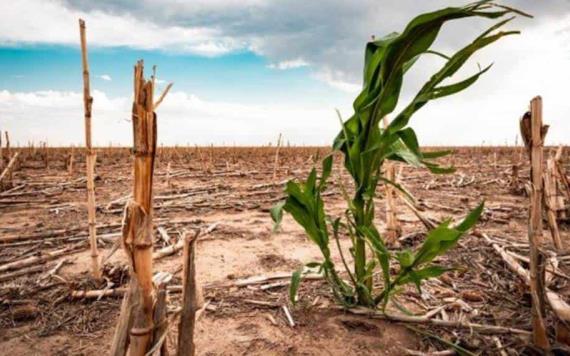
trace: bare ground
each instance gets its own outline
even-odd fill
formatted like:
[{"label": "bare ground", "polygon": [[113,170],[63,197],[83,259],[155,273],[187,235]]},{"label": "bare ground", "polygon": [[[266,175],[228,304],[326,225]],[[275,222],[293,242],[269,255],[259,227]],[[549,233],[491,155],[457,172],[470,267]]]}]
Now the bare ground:
[{"label": "bare ground", "polygon": [[[155,225],[175,240],[184,232],[197,228],[213,230],[199,239],[196,263],[206,308],[200,317],[196,334],[197,351],[200,355],[283,354],[307,355],[368,354],[402,355],[405,349],[427,351],[449,349],[449,345],[403,324],[355,315],[337,308],[323,280],[309,280],[302,284],[299,304],[293,306],[288,303],[288,287],[284,284],[266,289],[256,285],[237,287],[232,282],[253,276],[290,272],[309,262],[320,260],[320,251],[306,239],[302,230],[287,215],[279,232],[273,234],[268,209],[281,198],[283,182],[291,178],[304,178],[316,159],[327,151],[315,148],[282,148],[277,175],[273,180],[274,148],[260,148],[240,148],[164,149],[159,156],[155,176]],[[119,250],[106,262],[104,282],[98,284],[89,277],[90,262],[86,233],[84,166],[77,162],[73,175],[68,175],[64,166],[67,150],[49,151],[49,168],[42,167],[42,152],[28,151],[14,177],[14,189],[0,193],[0,240],[29,236],[25,239],[3,244],[0,254],[0,265],[77,244],[77,249],[44,264],[34,272],[0,282],[0,354],[90,355],[108,351],[120,305],[120,296],[76,300],[69,296],[71,290],[113,289],[124,285],[127,279],[125,255]],[[511,165],[520,161],[522,182],[529,176],[526,158],[518,149],[464,148],[450,159],[458,169],[453,175],[434,176],[422,170],[408,167],[401,168],[401,181],[418,200],[428,218],[439,221],[447,217],[459,218],[485,199],[487,208],[478,229],[517,253],[525,256],[527,197],[510,189]],[[439,263],[458,268],[440,280],[428,280],[421,295],[410,287],[400,293],[398,301],[409,310],[420,315],[443,306],[434,317],[443,320],[463,320],[530,330],[530,299],[524,286],[481,238],[469,235]],[[96,189],[101,255],[106,257],[119,235],[124,199],[131,191],[131,160],[126,150],[102,149],[98,158]],[[510,334],[485,335],[467,330],[420,325],[413,325],[465,348],[487,354],[497,354],[499,343],[508,354],[529,352],[526,339]],[[398,216],[403,228],[403,245],[412,248],[420,243],[426,229],[399,199]],[[566,273],[570,274],[564,258],[568,245],[568,225],[561,225],[564,252],[559,252],[559,273],[550,286],[568,299],[570,293]],[[155,261],[154,270],[174,273],[174,284],[180,284],[180,253]],[[344,210],[336,173],[327,195],[328,213],[339,216]],[[379,188],[377,218],[379,227],[384,227],[384,202]],[[290,328],[282,308],[284,304],[290,309],[296,325]],[[179,305],[181,295],[171,292],[170,303],[173,309]],[[544,230],[544,249],[552,250],[549,232]],[[167,245],[157,231],[155,250]],[[167,162],[171,162],[171,186],[167,184]],[[64,264],[53,276],[48,273],[63,260]],[[333,247],[335,264],[342,265],[337,251]],[[175,330],[173,326],[169,345],[175,344]],[[348,247],[349,239],[342,239],[342,246]],[[343,176],[344,185],[349,185],[349,177]],[[40,239],[28,237],[42,232]],[[334,167],[340,171],[340,160]]]}]

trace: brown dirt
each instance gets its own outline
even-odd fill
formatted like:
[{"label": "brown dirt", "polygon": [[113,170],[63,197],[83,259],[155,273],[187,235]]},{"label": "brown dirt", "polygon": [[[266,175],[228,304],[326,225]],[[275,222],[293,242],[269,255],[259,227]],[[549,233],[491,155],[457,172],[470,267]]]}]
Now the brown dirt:
[{"label": "brown dirt", "polygon": [[[165,228],[171,238],[176,238],[185,230],[217,224],[215,229],[198,243],[196,266],[200,283],[205,286],[203,293],[210,306],[200,318],[196,332],[196,344],[199,355],[346,355],[369,354],[402,355],[402,348],[428,351],[447,347],[400,324],[350,314],[337,309],[323,280],[304,281],[299,294],[301,299],[297,306],[289,305],[296,323],[294,328],[289,327],[281,309],[250,304],[246,300],[269,301],[278,305],[288,305],[288,288],[283,286],[264,291],[256,287],[215,287],[241,278],[294,270],[305,263],[320,260],[320,253],[289,216],[285,217],[281,231],[273,234],[268,209],[282,197],[282,183],[285,179],[305,177],[317,156],[322,156],[326,149],[308,148],[282,148],[276,184],[272,185],[274,148],[164,149],[158,157],[155,181],[155,226]],[[117,288],[129,278],[122,267],[126,265],[125,255],[119,250],[106,264],[107,283],[98,284],[89,278],[90,262],[86,242],[85,184],[78,180],[83,177],[84,166],[77,161],[74,175],[68,177],[63,164],[66,151],[53,149],[50,153],[50,168],[36,168],[40,153],[29,150],[15,176],[14,186],[25,184],[18,192],[30,193],[16,198],[31,201],[0,206],[0,235],[11,236],[68,228],[67,237],[77,236],[74,241],[43,238],[41,243],[0,249],[0,265],[36,251],[56,250],[74,243],[83,243],[86,247],[64,257],[67,261],[57,274],[62,278],[46,278],[40,291],[37,281],[43,272],[0,283],[0,353],[10,355],[91,355],[108,350],[120,304],[118,297],[73,301],[66,297],[70,289],[97,289],[110,282]],[[431,218],[460,217],[485,198],[488,208],[479,229],[497,237],[523,242],[526,238],[526,197],[509,191],[510,166],[521,157],[520,150],[471,148],[459,150],[452,160],[459,169],[453,175],[436,176],[408,167],[402,168],[401,181],[425,206],[424,214]],[[440,280],[427,282],[421,299],[413,288],[404,289],[398,300],[408,308],[421,314],[443,303],[447,297],[461,298],[473,309],[469,311],[453,305],[446,309],[448,317],[466,316],[473,321],[529,329],[529,300],[524,287],[516,280],[490,248],[474,236],[466,236],[455,250],[440,259],[440,263],[459,268]],[[130,194],[131,160],[126,150],[101,149],[98,157],[96,190],[98,225],[120,224],[124,202],[108,205],[113,201]],[[493,343],[485,336],[437,328],[426,329],[469,348],[493,355]],[[423,226],[400,201],[398,213],[405,234],[421,232],[402,243],[412,248],[423,240]],[[154,270],[176,273],[173,284],[180,284],[179,273],[181,257],[177,254],[155,262]],[[327,196],[328,213],[339,216],[344,208],[337,184],[331,184],[332,195]],[[508,334],[500,338],[515,353],[523,350],[526,343]],[[24,319],[14,320],[18,305],[33,305],[37,312]],[[379,188],[377,216],[379,228],[383,229],[384,205]],[[166,184],[167,161],[172,162],[172,187]],[[118,233],[119,227],[99,228],[99,234]],[[112,241],[100,248],[102,257],[111,251]],[[563,241],[568,248],[568,226],[562,226]],[[331,244],[337,268],[341,267],[341,259]],[[179,305],[180,295],[171,294],[171,305]],[[59,259],[46,263],[44,272],[54,267]],[[157,233],[156,248],[165,246]],[[529,171],[523,157],[523,178]],[[170,344],[174,344],[176,335],[173,327]],[[558,281],[560,291],[566,286],[566,281]],[[195,219],[181,224],[174,219]],[[349,239],[342,239],[343,248],[349,246]],[[545,237],[545,247],[550,248],[550,239]],[[346,185],[350,178],[342,177]]]}]

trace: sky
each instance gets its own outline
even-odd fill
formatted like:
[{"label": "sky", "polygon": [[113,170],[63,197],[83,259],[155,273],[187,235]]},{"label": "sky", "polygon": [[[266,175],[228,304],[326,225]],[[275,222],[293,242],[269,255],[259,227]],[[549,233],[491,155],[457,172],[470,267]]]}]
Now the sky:
[{"label": "sky", "polygon": [[[276,141],[279,134],[291,145],[329,145],[340,128],[335,108],[347,119],[352,113],[352,102],[360,90],[364,47],[372,35],[379,37],[402,29],[417,14],[449,6],[462,6],[467,1],[359,0],[188,0],[20,0],[0,2],[3,19],[0,23],[0,130],[9,130],[13,145],[44,141],[51,145],[82,145],[84,141],[81,61],[78,18],[86,20],[93,107],[93,142],[97,145],[130,145],[132,140],[130,120],[133,66],[138,59],[144,59],[147,75],[151,74],[152,64],[157,66],[158,94],[172,81],[174,86],[158,110],[158,142],[164,145],[260,145]],[[533,96],[542,95],[544,105],[544,123],[551,125],[546,144],[570,144],[570,0],[512,0],[499,3],[519,8],[534,15],[534,19],[518,18],[507,27],[522,31],[520,35],[507,37],[477,54],[452,80],[460,79],[491,63],[493,67],[471,87],[457,95],[429,103],[414,116],[410,124],[416,131],[422,145],[503,145],[517,143],[518,121]],[[434,48],[448,54],[468,44],[493,22],[479,19],[456,21],[444,26]],[[406,77],[399,104],[402,108],[421,86],[442,64],[440,59],[431,56],[420,59]]]}]

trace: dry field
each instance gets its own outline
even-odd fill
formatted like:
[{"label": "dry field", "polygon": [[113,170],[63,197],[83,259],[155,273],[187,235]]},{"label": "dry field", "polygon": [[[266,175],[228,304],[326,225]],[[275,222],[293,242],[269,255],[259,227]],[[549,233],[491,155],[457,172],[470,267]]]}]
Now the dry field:
[{"label": "dry field", "polygon": [[[172,246],[184,234],[199,228],[203,231],[197,242],[196,263],[205,308],[199,312],[195,342],[199,355],[281,354],[330,355],[382,354],[402,355],[405,349],[425,351],[446,350],[450,347],[433,335],[484,354],[523,353],[527,335],[509,332],[386,321],[341,310],[331,298],[327,284],[318,278],[304,281],[299,292],[300,301],[293,307],[288,300],[288,276],[296,267],[321,258],[318,248],[308,241],[300,227],[286,214],[281,231],[273,232],[268,209],[283,197],[283,183],[290,178],[303,178],[328,148],[281,148],[274,177],[275,147],[160,148],[154,178],[155,196],[155,251]],[[66,171],[70,149],[22,149],[12,186],[0,195],[0,355],[91,355],[108,352],[128,275],[126,257],[121,248],[105,262],[103,283],[95,283],[90,276],[90,257],[87,230],[86,192],[82,152],[76,149],[73,173]],[[520,181],[529,180],[528,158],[522,148],[460,148],[448,159],[458,168],[454,174],[435,176],[422,169],[398,166],[399,180],[416,198],[424,216],[437,222],[447,217],[460,218],[484,199],[487,207],[476,230],[489,236],[494,243],[510,251],[524,267],[527,254],[527,197],[522,190],[514,193],[511,186],[512,164],[521,162]],[[398,303],[420,316],[430,312],[434,320],[449,321],[461,320],[487,325],[496,325],[530,331],[530,299],[526,285],[515,276],[481,233],[464,236],[457,247],[440,259],[440,263],[457,269],[442,278],[426,281],[421,295],[409,286],[397,296]],[[102,148],[97,150],[96,189],[98,240],[102,257],[107,257],[120,237],[123,208],[132,189],[132,159],[128,149]],[[565,256],[570,238],[569,225],[561,225],[563,247],[549,287],[570,301],[570,257]],[[180,303],[181,251],[155,259],[154,270],[173,273],[169,294],[169,309],[174,312]],[[403,229],[401,244],[413,248],[425,237],[425,227],[400,198],[397,213]],[[338,182],[341,178],[347,186],[351,179],[340,175],[340,156],[336,160],[326,197],[333,215],[343,214],[344,205]],[[383,189],[378,189],[378,226],[384,228]],[[552,251],[552,241],[544,223],[543,248]],[[105,290],[100,296],[82,295],[81,291]],[[289,325],[283,306],[290,310],[295,326]],[[335,262],[340,266],[337,248],[331,244]],[[175,340],[176,327],[169,334]],[[348,248],[347,237],[340,242]]]}]

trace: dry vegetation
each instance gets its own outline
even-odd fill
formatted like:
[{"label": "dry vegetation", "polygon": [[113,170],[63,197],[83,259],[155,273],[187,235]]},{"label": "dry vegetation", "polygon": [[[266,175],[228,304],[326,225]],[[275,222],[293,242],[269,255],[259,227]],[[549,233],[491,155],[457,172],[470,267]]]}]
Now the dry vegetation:
[{"label": "dry vegetation", "polygon": [[[527,286],[508,267],[493,245],[500,247],[526,268],[528,259],[527,216],[528,198],[520,188],[529,177],[528,160],[523,148],[476,147],[459,149],[446,162],[455,164],[459,171],[452,175],[432,176],[422,170],[396,165],[400,181],[417,198],[423,217],[435,222],[449,216],[459,219],[484,198],[488,203],[476,232],[464,237],[448,255],[438,258],[441,264],[458,267],[452,274],[425,282],[421,296],[410,287],[397,296],[397,302],[417,315],[428,316],[440,324],[388,322],[339,310],[324,281],[316,277],[303,283],[296,307],[288,304],[289,273],[304,263],[319,259],[319,252],[290,217],[285,217],[281,231],[273,233],[268,211],[273,204],[283,198],[283,184],[288,179],[305,176],[328,148],[281,147],[275,174],[275,148],[199,147],[158,148],[155,175],[154,231],[155,271],[171,272],[174,277],[169,286],[169,313],[175,313],[181,297],[182,235],[198,228],[203,231],[197,242],[196,260],[197,276],[203,290],[204,307],[197,312],[196,345],[199,354],[274,354],[363,353],[403,354],[403,349],[428,351],[451,349],[438,338],[489,354],[522,352],[529,345],[530,299]],[[128,285],[127,258],[121,249],[104,263],[102,282],[89,278],[91,269],[85,203],[84,159],[76,148],[72,174],[68,172],[71,148],[22,148],[11,186],[0,193],[0,315],[2,347],[9,354],[91,354],[109,349],[120,307],[121,297]],[[133,180],[130,150],[122,148],[101,148],[97,150],[96,184],[98,236],[101,257],[108,256],[120,238],[123,207],[130,196]],[[563,248],[555,252],[547,229],[543,230],[543,248],[556,264],[547,266],[548,287],[569,300],[568,225],[560,224]],[[418,246],[427,230],[401,199],[397,199],[397,217],[404,232],[399,242],[404,246]],[[333,214],[343,212],[343,201],[339,189],[339,178],[348,186],[350,177],[340,174],[340,157],[336,157],[331,183],[324,196]],[[378,198],[378,226],[384,228],[384,207],[382,193]],[[444,326],[460,321],[485,325],[479,329]],[[519,164],[517,183],[512,181],[513,164]],[[333,261],[340,263],[337,251],[333,249]],[[343,237],[340,244],[348,246],[348,237]],[[169,337],[174,345],[176,327]],[[292,320],[288,320],[283,305],[290,312]],[[517,330],[492,329],[493,325]],[[569,168],[567,154],[562,165]]]}]

